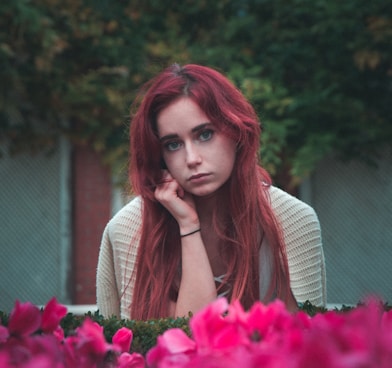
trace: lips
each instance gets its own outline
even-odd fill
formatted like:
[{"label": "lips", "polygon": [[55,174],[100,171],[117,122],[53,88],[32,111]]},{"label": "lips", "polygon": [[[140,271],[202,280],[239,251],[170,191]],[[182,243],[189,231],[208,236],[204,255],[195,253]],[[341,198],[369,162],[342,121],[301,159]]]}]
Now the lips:
[{"label": "lips", "polygon": [[201,173],[199,174],[195,174],[191,176],[188,180],[189,181],[196,181],[201,180],[206,177],[210,175],[210,174],[205,173]]}]

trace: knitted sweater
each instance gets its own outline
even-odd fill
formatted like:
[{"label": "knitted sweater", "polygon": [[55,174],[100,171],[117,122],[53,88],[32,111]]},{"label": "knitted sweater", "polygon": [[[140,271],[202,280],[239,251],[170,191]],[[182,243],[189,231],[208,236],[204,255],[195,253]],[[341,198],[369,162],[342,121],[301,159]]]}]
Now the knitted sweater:
[{"label": "knitted sweater", "polygon": [[[326,305],[326,280],[324,256],[322,246],[320,225],[316,214],[312,208],[300,200],[277,188],[272,186],[269,190],[273,210],[277,219],[281,225],[286,246],[290,278],[290,285],[297,302],[303,302],[307,300],[316,305]],[[142,201],[140,197],[136,197],[121,209],[108,223],[103,234],[99,256],[97,271],[97,302],[100,313],[107,318],[113,315],[123,318],[130,318],[130,306],[133,300],[133,293],[135,281],[134,277],[130,278],[136,265],[136,259],[140,241],[142,220]]]}]

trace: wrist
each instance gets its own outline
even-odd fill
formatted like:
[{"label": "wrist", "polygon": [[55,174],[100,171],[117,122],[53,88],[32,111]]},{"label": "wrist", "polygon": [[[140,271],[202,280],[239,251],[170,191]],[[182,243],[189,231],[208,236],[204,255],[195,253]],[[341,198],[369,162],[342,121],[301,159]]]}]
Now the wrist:
[{"label": "wrist", "polygon": [[187,221],[183,221],[178,223],[179,227],[179,230],[180,234],[186,234],[201,228],[200,223],[198,218],[197,216],[194,220],[188,219]]},{"label": "wrist", "polygon": [[180,233],[180,237],[183,238],[189,236],[190,236],[197,233],[201,231],[201,228],[200,227],[192,231],[185,233]]}]

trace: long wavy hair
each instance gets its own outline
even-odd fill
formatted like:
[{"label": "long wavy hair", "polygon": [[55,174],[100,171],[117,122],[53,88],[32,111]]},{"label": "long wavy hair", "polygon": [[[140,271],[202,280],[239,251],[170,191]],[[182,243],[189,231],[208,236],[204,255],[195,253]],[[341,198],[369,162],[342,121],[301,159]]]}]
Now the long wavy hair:
[{"label": "long wavy hair", "polygon": [[[255,110],[239,90],[224,76],[212,68],[191,64],[181,66],[174,64],[163,71],[143,87],[135,101],[131,115],[130,140],[130,179],[134,194],[141,196],[143,200],[142,225],[140,245],[138,250],[134,292],[131,307],[131,318],[142,319],[164,317],[168,315],[169,302],[176,300],[180,276],[181,250],[178,225],[172,216],[154,197],[154,191],[161,179],[161,170],[165,165],[162,157],[161,146],[157,132],[157,118],[160,112],[181,96],[186,96],[198,105],[218,130],[237,143],[237,154],[232,174],[224,188],[225,201],[230,218],[223,223],[214,220],[214,226],[224,248],[222,252],[227,269],[224,281],[230,284],[229,300],[239,299],[245,308],[249,308],[260,297],[259,286],[259,254],[263,237],[266,238],[273,260],[271,281],[266,299],[276,296],[286,302],[289,298],[290,288],[288,267],[282,233],[272,210],[267,188],[271,183],[269,175],[259,164],[258,155],[261,127]],[[218,218],[216,212],[214,218]]]}]

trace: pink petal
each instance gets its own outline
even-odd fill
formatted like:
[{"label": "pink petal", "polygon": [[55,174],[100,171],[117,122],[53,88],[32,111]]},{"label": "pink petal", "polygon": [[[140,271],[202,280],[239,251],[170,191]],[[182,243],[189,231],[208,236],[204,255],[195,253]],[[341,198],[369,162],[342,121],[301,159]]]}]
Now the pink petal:
[{"label": "pink petal", "polygon": [[63,341],[65,336],[64,333],[63,329],[59,326],[53,331],[53,335],[57,340],[57,341],[61,342]]},{"label": "pink petal", "polygon": [[77,336],[72,336],[72,335],[67,337],[64,341],[63,348],[64,346],[64,352],[65,366],[68,367],[76,367],[77,365],[78,358],[77,354],[76,347],[77,346],[79,341],[79,337]]},{"label": "pink petal", "polygon": [[0,325],[0,344],[5,343],[9,337],[9,333],[8,329],[4,326]]},{"label": "pink petal", "polygon": [[120,368],[144,368],[145,366],[145,361],[142,355],[135,353],[131,354],[123,352],[119,357],[117,363],[117,367]]},{"label": "pink petal", "polygon": [[89,354],[95,356],[102,356],[110,349],[110,345],[107,343],[103,334],[103,327],[97,323],[88,318],[86,318],[81,326],[76,331],[78,338],[78,342],[77,346],[78,350],[84,354]]},{"label": "pink petal", "polygon": [[9,333],[12,335],[21,336],[26,336],[31,334],[38,330],[40,326],[41,322],[41,315],[40,311],[38,307],[29,302],[21,303],[17,300],[14,308],[10,315],[8,326]]},{"label": "pink petal", "polygon": [[174,328],[164,332],[163,335],[158,337],[158,344],[162,345],[172,354],[177,354],[190,352],[196,350],[196,344],[193,340],[188,337],[184,331],[178,328]]},{"label": "pink petal", "polygon": [[59,325],[61,320],[67,313],[67,308],[57,302],[56,298],[54,296],[47,304],[44,309],[42,316],[42,322],[41,327],[44,332],[50,333],[56,330]]},{"label": "pink petal", "polygon": [[112,339],[113,344],[118,346],[121,350],[123,352],[129,352],[133,337],[133,334],[131,330],[125,327],[121,327],[115,334]]},{"label": "pink petal", "polygon": [[192,331],[192,334],[198,346],[207,348],[211,345],[211,341],[216,333],[227,327],[229,321],[222,316],[227,311],[228,307],[228,301],[224,298],[218,298],[213,302],[203,309],[195,314],[190,321],[190,327]]},{"label": "pink petal", "polygon": [[228,310],[228,314],[226,318],[231,321],[245,325],[247,322],[248,317],[248,313],[244,311],[244,310],[239,300],[235,300],[229,305]]},{"label": "pink petal", "polygon": [[10,361],[9,353],[6,351],[0,351],[0,367],[9,367],[10,365]]}]

